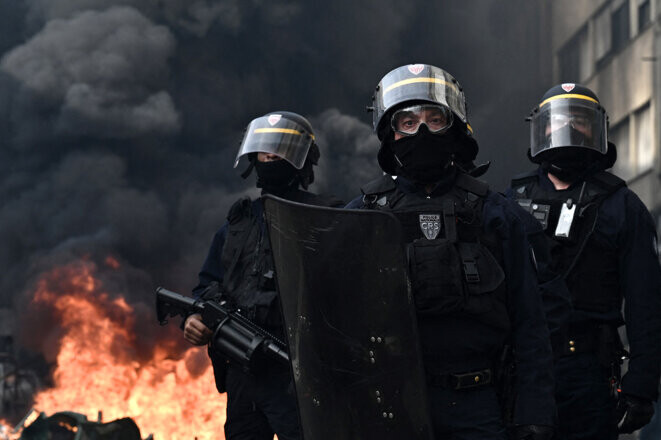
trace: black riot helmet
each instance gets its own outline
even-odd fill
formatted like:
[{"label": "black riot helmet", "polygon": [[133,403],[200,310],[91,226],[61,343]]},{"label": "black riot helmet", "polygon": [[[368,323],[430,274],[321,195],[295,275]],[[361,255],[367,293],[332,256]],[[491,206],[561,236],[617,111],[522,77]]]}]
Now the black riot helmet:
[{"label": "black riot helmet", "polygon": [[246,129],[234,165],[236,169],[242,156],[248,155],[250,165],[242,175],[245,179],[249,175],[257,160],[257,153],[271,153],[280,157],[295,169],[299,184],[304,188],[314,181],[313,165],[317,165],[320,155],[319,149],[315,142],[315,138],[311,125],[307,119],[296,113],[285,111],[276,111],[252,120]]},{"label": "black riot helmet", "polygon": [[532,111],[529,118],[530,124],[530,144],[529,157],[532,162],[539,163],[571,162],[572,159],[585,162],[597,162],[603,170],[612,166],[616,157],[615,146],[607,141],[608,116],[595,94],[588,88],[579,84],[565,83],[554,86],[545,93],[541,101]]},{"label": "black riot helmet", "polygon": [[[396,68],[384,76],[376,87],[375,93],[372,99],[372,106],[368,108],[373,112],[373,127],[381,142],[378,158],[381,169],[390,174],[396,174],[397,166],[392,153],[387,144],[393,136],[394,132],[391,119],[400,110],[415,105],[434,105],[446,109],[451,119],[447,130],[463,141],[461,151],[457,153],[461,161],[470,162],[477,156],[478,146],[467,118],[466,102],[463,90],[455,78],[443,69],[427,64],[411,64]],[[431,126],[426,128],[431,131]]]}]

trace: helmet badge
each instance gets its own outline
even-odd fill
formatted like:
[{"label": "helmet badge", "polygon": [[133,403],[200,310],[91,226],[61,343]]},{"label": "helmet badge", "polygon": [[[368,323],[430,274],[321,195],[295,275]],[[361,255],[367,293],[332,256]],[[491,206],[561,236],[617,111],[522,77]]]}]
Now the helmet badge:
[{"label": "helmet badge", "polygon": [[423,64],[414,64],[408,66],[408,70],[415,75],[417,75],[424,69],[425,65]]},{"label": "helmet badge", "polygon": [[570,92],[571,91],[575,88],[575,84],[573,83],[564,83],[561,85],[562,89],[566,92]]},{"label": "helmet badge", "polygon": [[277,114],[271,114],[273,115],[269,115],[267,120],[271,126],[275,125],[281,118],[281,115]]}]

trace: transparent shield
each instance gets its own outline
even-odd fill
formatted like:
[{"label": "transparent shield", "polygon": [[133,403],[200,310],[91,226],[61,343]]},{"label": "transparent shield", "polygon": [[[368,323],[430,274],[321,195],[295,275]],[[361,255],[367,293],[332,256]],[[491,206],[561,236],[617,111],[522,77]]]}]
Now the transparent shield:
[{"label": "transparent shield", "polygon": [[599,104],[583,99],[566,98],[546,102],[539,110],[534,112],[531,119],[531,153],[533,157],[544,151],[556,148],[569,147],[577,147],[589,149],[605,154],[607,150],[607,120],[605,112]]}]

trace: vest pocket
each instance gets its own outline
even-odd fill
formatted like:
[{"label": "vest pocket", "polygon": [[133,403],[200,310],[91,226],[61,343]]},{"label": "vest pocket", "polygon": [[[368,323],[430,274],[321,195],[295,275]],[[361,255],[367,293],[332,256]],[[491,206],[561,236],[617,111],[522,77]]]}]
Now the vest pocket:
[{"label": "vest pocket", "polygon": [[461,310],[465,302],[465,295],[462,283],[461,258],[454,243],[446,239],[417,239],[408,245],[409,272],[411,277],[412,288],[417,311],[422,314],[439,315]]},{"label": "vest pocket", "polygon": [[493,301],[477,299],[486,294],[495,292],[506,278],[499,263],[489,250],[481,244],[464,242],[454,243],[446,239],[418,239],[408,245],[409,268],[414,298],[418,312],[422,314],[438,315],[461,311],[472,313],[481,313],[484,305],[488,305],[487,309],[493,305]]},{"label": "vest pocket", "polygon": [[458,242],[457,245],[464,273],[464,280],[465,280],[469,296],[484,294],[495,291],[505,279],[504,273],[499,263],[489,250],[483,245],[479,243]]}]

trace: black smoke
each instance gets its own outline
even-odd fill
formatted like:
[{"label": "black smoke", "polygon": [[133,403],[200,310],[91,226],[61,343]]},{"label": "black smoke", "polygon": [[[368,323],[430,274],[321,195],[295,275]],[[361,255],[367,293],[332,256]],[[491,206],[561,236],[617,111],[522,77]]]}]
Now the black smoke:
[{"label": "black smoke", "polygon": [[[375,158],[379,143],[371,131],[371,118],[364,110],[379,79],[392,68],[409,63],[429,63],[447,69],[463,84],[469,104],[469,117],[481,147],[480,159],[495,162],[486,177],[495,189],[503,190],[509,175],[526,168],[527,127],[522,119],[546,88],[550,77],[546,7],[541,0],[436,2],[387,0],[310,2],[301,0],[8,0],[0,3],[0,201],[0,307],[21,307],[30,296],[35,280],[48,270],[82,258],[96,261],[100,276],[144,311],[143,320],[151,320],[152,288],[159,284],[185,292],[193,286],[213,233],[222,224],[229,205],[240,196],[253,193],[254,175],[244,182],[232,167],[242,130],[251,119],[274,110],[290,110],[310,117],[323,153],[314,190],[333,193],[347,200],[359,193],[360,186],[380,174]],[[113,272],[102,263],[111,254],[123,269]]]}]

